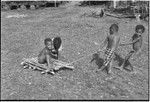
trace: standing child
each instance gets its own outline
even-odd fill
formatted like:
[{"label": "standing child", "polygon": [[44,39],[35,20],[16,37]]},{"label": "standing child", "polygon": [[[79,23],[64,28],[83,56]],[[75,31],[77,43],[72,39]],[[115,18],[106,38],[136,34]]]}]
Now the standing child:
[{"label": "standing child", "polygon": [[105,51],[105,58],[102,68],[101,66],[101,70],[102,70],[107,67],[108,69],[108,73],[111,73],[111,70],[113,61],[113,57],[115,52],[119,45],[120,41],[120,37],[118,33],[119,28],[117,24],[112,24],[109,29],[109,33],[111,34],[107,35],[107,36],[105,40],[102,44],[102,49],[106,50]]},{"label": "standing child", "polygon": [[127,45],[132,45],[133,50],[128,53],[124,60],[122,65],[120,65],[122,66],[118,68],[121,70],[124,69],[126,63],[129,59],[134,53],[137,54],[141,52],[142,44],[142,34],[144,33],[145,29],[146,28],[142,25],[137,25],[135,28],[135,33],[132,37],[132,42],[127,44],[121,44],[122,46]]}]

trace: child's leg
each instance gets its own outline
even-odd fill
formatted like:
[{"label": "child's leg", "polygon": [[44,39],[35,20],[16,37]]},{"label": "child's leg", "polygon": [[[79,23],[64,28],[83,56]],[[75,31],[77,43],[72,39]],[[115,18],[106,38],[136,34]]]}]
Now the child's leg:
[{"label": "child's leg", "polygon": [[[42,74],[49,73],[53,74],[54,75],[55,74],[54,70],[53,66],[54,68],[54,66],[50,64],[48,68],[46,68],[48,69],[41,72]],[[46,64],[46,66],[47,66],[47,65]]]},{"label": "child's leg", "polygon": [[124,60],[119,54],[115,53],[114,54],[114,59],[113,60],[118,62],[118,66],[121,66]]},{"label": "child's leg", "polygon": [[107,74],[113,73],[112,72],[112,67],[113,61],[112,61],[108,64],[106,65],[108,66],[104,65],[102,66],[101,69],[102,70],[106,69],[107,70]]},{"label": "child's leg", "polygon": [[135,54],[136,56],[140,56],[142,52],[143,46],[139,49],[137,50],[135,50]]},{"label": "child's leg", "polygon": [[122,70],[123,70],[125,66],[126,63],[135,52],[136,51],[130,51],[125,58],[121,66],[119,67],[114,67],[119,69]]},{"label": "child's leg", "polygon": [[96,53],[92,55],[92,58],[90,62],[91,63],[99,57],[97,53]]},{"label": "child's leg", "polygon": [[112,62],[114,55],[114,53],[108,52],[108,55],[106,52],[105,56],[105,60],[102,67],[101,66],[101,70],[102,70]]},{"label": "child's leg", "polygon": [[48,73],[55,74],[54,69],[54,65],[53,64],[49,64],[49,67],[48,64],[46,62],[47,70],[42,71],[41,73],[43,74]]},{"label": "child's leg", "polygon": [[106,58],[103,64],[103,65],[100,70],[104,70],[104,67],[105,69],[108,65],[109,67],[110,61],[111,63],[110,58],[108,61]]},{"label": "child's leg", "polygon": [[48,69],[46,70],[41,72],[41,74],[49,73],[53,75],[55,74],[54,70],[50,70]]},{"label": "child's leg", "polygon": [[112,71],[113,60],[111,60],[110,64],[109,62],[108,70],[108,74],[113,72]]},{"label": "child's leg", "polygon": [[[125,63],[124,68],[126,70],[130,72],[133,71],[133,67],[131,63],[130,63],[128,59]],[[127,69],[127,67],[128,67],[128,68]]]}]

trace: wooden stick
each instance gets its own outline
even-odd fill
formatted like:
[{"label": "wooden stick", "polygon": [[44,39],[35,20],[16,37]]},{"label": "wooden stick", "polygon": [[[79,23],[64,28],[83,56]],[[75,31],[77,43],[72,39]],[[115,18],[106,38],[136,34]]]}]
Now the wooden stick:
[{"label": "wooden stick", "polygon": [[[27,63],[30,67],[30,65],[34,67],[37,67],[38,70],[42,69],[40,70],[47,70],[48,68],[49,67],[45,67],[36,63],[34,64],[30,62],[25,62],[26,65]],[[40,69],[39,69],[39,68],[40,68]]]},{"label": "wooden stick", "polygon": [[[61,62],[63,61],[56,60],[54,63],[54,65],[56,65],[54,69],[55,69],[59,70],[60,68],[65,67],[70,69],[74,69],[74,67],[70,65],[68,64],[70,63]],[[34,63],[26,61],[27,62],[22,62],[25,64],[29,65],[30,68],[30,66],[33,67],[37,67],[32,69],[44,70],[48,70],[49,68],[45,66],[41,65],[37,63]],[[23,64],[22,63],[22,65],[23,65]]]},{"label": "wooden stick", "polygon": [[56,6],[56,0],[54,2],[55,4],[55,8]]}]

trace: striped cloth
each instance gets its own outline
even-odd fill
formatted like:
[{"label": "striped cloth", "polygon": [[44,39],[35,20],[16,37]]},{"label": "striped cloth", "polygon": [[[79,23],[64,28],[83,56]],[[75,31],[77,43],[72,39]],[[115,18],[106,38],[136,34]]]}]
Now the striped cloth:
[{"label": "striped cloth", "polygon": [[111,61],[113,57],[114,51],[111,49],[107,48],[105,52],[105,56],[104,65],[107,66]]}]

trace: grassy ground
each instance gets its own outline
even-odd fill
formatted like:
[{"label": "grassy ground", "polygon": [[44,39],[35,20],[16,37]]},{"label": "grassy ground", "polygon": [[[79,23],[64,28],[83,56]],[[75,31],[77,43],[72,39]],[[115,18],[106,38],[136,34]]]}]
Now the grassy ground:
[{"label": "grassy ground", "polygon": [[[140,23],[134,20],[126,19],[120,19],[108,17],[101,18],[83,17],[80,16],[86,12],[89,12],[91,8],[86,7],[82,8],[78,7],[71,7],[67,8],[63,7],[57,8],[48,8],[43,10],[27,11],[15,11],[1,12],[1,78],[1,91],[2,99],[44,99],[42,100],[53,99],[148,99],[148,24],[144,22],[139,22],[145,26],[146,30],[143,36],[144,41],[143,46],[142,52],[138,56],[134,56],[130,61],[135,68],[134,69],[135,73],[124,72],[113,68],[113,73],[110,75],[108,75],[103,72],[95,73],[95,71],[98,67],[94,62],[91,64],[89,63],[92,58],[91,55],[85,59],[75,63],[74,64],[76,68],[72,71],[68,70],[62,70],[58,72],[55,76],[49,75],[42,75],[37,71],[33,71],[29,69],[23,69],[20,65],[22,58],[35,57],[44,46],[43,40],[47,37],[61,36],[63,41],[63,48],[62,53],[69,61],[73,61],[78,59],[91,53],[97,50],[98,46],[97,43],[100,44],[106,36],[108,32],[109,28],[112,23],[119,22],[119,32],[121,36],[121,43],[128,42],[134,32],[135,25]],[[125,47],[119,47],[118,53],[123,57],[131,50],[131,46]],[[29,16],[22,18],[6,18],[7,16],[15,14],[24,14]]]}]

